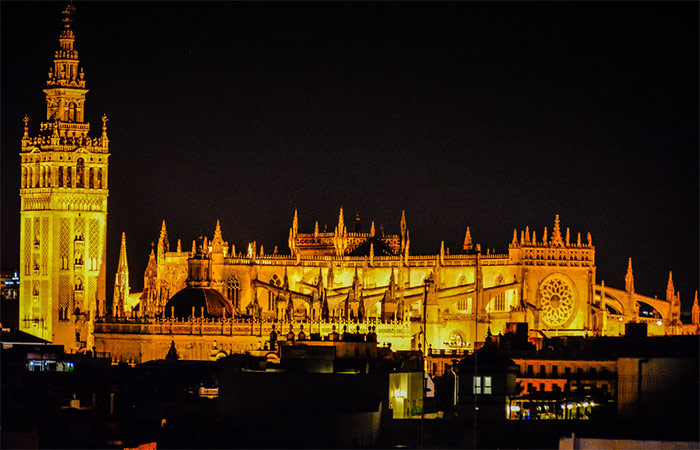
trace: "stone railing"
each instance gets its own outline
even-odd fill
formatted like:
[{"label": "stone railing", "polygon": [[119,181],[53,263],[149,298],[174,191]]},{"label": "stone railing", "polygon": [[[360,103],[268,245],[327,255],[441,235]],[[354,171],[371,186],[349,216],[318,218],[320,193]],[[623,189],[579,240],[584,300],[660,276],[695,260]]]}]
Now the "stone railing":
[{"label": "stone railing", "polygon": [[330,334],[335,326],[335,331],[341,333],[345,330],[350,333],[355,333],[358,326],[362,334],[369,332],[369,326],[374,326],[377,334],[381,336],[392,337],[410,337],[410,321],[381,321],[374,319],[369,319],[361,322],[349,320],[321,321],[313,320],[288,322],[284,321],[221,319],[203,319],[185,320],[166,318],[151,319],[112,321],[98,320],[95,324],[94,333],[116,334],[178,335],[268,336],[272,330],[273,324],[278,333],[288,333],[290,329],[297,333],[303,328],[306,334],[319,333],[323,336]]}]

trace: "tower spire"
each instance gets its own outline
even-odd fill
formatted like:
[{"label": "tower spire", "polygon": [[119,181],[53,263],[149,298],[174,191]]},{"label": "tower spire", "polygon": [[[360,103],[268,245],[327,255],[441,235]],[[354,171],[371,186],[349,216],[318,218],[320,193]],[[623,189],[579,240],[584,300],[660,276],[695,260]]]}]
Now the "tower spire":
[{"label": "tower spire", "polygon": [[627,272],[625,278],[625,284],[626,288],[625,288],[628,293],[634,293],[634,279],[632,265],[632,261],[631,256],[628,261],[628,265]]},{"label": "tower spire", "polygon": [[556,246],[563,246],[563,242],[561,234],[560,225],[559,215],[557,213],[555,216],[555,222],[551,240],[551,245]]},{"label": "tower spire", "polygon": [[166,227],[165,220],[163,220],[160,232],[158,244],[157,248],[159,257],[165,253],[169,251],[169,244]]},{"label": "tower spire", "polygon": [[675,297],[675,290],[672,278],[672,271],[669,271],[669,276],[667,284],[666,295],[666,300],[672,302],[674,301]]},{"label": "tower spire", "polygon": [[117,271],[115,277],[113,304],[113,315],[116,317],[123,317],[126,300],[130,293],[128,264],[127,259],[125,233],[122,232],[120,252]]},{"label": "tower spire", "polygon": [[473,246],[472,238],[469,227],[468,226],[465,235],[463,246],[463,250],[466,252],[472,250]]},{"label": "tower spire", "polygon": [[695,296],[694,301],[691,312],[692,322],[692,324],[696,326],[700,326],[700,306],[698,303],[698,291],[695,291]]}]

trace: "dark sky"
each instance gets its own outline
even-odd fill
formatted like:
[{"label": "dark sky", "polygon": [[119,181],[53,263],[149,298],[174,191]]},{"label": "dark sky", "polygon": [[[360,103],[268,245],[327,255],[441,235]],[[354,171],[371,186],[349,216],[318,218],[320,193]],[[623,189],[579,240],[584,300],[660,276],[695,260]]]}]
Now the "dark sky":
[{"label": "dark sky", "polygon": [[[252,239],[271,253],[276,244],[284,254],[294,209],[298,207],[301,231],[312,231],[315,220],[333,230],[341,204],[349,221],[359,212],[366,230],[372,219],[390,233],[398,233],[401,211],[405,209],[414,253],[437,254],[442,239],[453,252],[459,252],[467,225],[481,246],[505,253],[514,228],[551,229],[555,213],[573,232],[592,233],[600,282],[623,289],[628,256],[633,258],[637,292],[663,297],[670,269],[686,311],[699,284],[698,3],[568,3],[213,3],[78,2],[74,28],[88,86],[87,116],[97,136],[102,112],[108,113],[111,158],[108,227],[108,296],[112,289],[121,231],[126,231],[132,288],[140,291],[151,242],[157,240],[161,220],[166,220],[172,246],[180,237],[186,250],[199,234],[211,235],[218,218],[225,238],[243,252]],[[2,2],[2,266],[18,267],[19,201],[19,152],[23,114],[28,113],[33,135],[45,113],[43,88],[57,43],[63,2]]]}]

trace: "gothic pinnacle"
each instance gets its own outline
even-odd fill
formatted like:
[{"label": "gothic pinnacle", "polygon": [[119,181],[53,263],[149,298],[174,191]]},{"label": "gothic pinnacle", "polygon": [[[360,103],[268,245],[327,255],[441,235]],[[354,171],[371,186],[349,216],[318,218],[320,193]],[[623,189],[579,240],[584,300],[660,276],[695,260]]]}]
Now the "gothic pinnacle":
[{"label": "gothic pinnacle", "polygon": [[469,227],[468,226],[466,231],[463,245],[463,249],[464,251],[468,251],[472,249],[473,245],[472,238]]},{"label": "gothic pinnacle", "polygon": [[632,261],[631,256],[628,261],[628,265],[627,272],[625,278],[625,290],[629,293],[634,293],[634,281],[632,265]]}]

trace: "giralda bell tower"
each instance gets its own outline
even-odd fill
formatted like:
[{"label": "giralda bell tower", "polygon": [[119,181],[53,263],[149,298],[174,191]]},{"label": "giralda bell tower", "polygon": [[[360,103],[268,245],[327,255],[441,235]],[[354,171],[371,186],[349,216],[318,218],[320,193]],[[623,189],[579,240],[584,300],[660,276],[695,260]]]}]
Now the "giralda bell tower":
[{"label": "giralda bell tower", "polygon": [[66,351],[91,350],[93,345],[93,329],[95,317],[105,312],[105,265],[109,143],[106,130],[107,118],[103,114],[101,136],[89,137],[90,124],[85,121],[85,98],[87,91],[83,70],[79,66],[78,52],[74,48],[74,34],[71,25],[74,7],[70,5],[64,10],[63,27],[59,37],[60,48],[54,53],[54,65],[49,71],[45,92],[47,104],[45,122],[40,122],[38,134],[30,135],[28,117],[24,117],[24,134],[21,141],[21,179],[20,186],[21,208],[20,262],[21,278],[19,327],[24,331],[65,347]]}]

